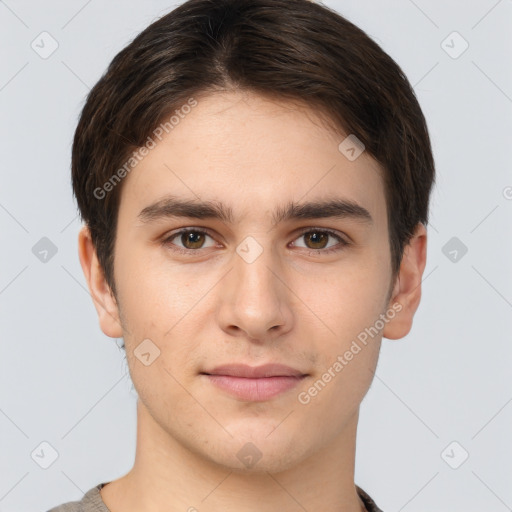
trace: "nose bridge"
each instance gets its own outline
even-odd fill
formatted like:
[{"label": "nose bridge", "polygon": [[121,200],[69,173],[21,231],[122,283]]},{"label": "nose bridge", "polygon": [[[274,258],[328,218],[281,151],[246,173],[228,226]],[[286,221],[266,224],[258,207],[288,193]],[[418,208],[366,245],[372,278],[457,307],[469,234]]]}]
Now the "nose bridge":
[{"label": "nose bridge", "polygon": [[233,276],[236,281],[236,294],[239,303],[249,305],[252,303],[257,304],[258,308],[262,307],[261,301],[269,303],[278,301],[279,290],[276,289],[275,274],[270,270],[277,266],[276,258],[271,246],[269,237],[264,240],[261,236],[258,241],[254,236],[247,236],[236,248],[236,256],[234,257],[235,271]]},{"label": "nose bridge", "polygon": [[226,276],[228,280],[222,292],[221,322],[224,328],[235,326],[244,331],[250,337],[254,339],[268,336],[268,331],[274,327],[281,326],[281,330],[287,327],[291,320],[291,313],[288,307],[286,297],[286,288],[278,277],[280,265],[271,246],[269,237],[256,239],[252,236],[248,236],[236,247],[236,252],[233,256],[233,271]]}]

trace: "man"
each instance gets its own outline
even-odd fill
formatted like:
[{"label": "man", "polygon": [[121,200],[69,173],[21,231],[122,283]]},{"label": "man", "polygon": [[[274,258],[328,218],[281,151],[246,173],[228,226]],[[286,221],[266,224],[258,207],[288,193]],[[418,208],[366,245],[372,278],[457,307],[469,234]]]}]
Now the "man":
[{"label": "man", "polygon": [[122,512],[199,511],[380,511],[368,494],[354,483],[355,449],[359,407],[372,382],[382,338],[399,339],[408,333],[421,298],[421,280],[426,262],[426,228],[434,165],[426,123],[411,87],[396,63],[359,29],[327,7],[304,0],[189,0],[151,25],[117,55],[86,101],[75,135],[72,159],[73,187],[84,224],[79,236],[79,257],[105,335],[123,338],[131,377],[138,395],[136,461],[124,477],[93,487],[80,501],[61,505],[51,512],[82,511]]}]

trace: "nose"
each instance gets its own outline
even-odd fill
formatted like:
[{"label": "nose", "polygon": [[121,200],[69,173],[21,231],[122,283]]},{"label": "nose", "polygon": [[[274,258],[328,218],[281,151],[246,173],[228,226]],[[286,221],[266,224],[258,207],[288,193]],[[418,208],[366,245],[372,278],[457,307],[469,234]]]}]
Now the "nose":
[{"label": "nose", "polygon": [[244,337],[254,342],[262,343],[273,341],[287,332],[292,328],[293,316],[290,302],[292,293],[286,282],[285,272],[270,248],[264,248],[258,243],[248,245],[253,254],[246,254],[242,251],[233,255],[233,269],[224,277],[219,288],[220,301],[217,311],[219,325],[226,332],[232,336]]}]

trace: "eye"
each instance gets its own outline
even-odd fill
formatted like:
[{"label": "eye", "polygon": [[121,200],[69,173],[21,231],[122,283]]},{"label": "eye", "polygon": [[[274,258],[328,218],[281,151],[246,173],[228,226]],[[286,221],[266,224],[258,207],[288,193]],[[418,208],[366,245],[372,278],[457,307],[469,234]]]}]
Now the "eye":
[{"label": "eye", "polygon": [[[202,249],[216,246],[212,236],[205,230],[196,228],[186,228],[173,233],[160,242],[165,246],[176,252],[183,254],[190,255]],[[331,230],[323,228],[305,228],[296,240],[305,239],[307,245],[297,245],[295,241],[291,244],[296,247],[303,247],[311,252],[315,251],[315,254],[336,252],[351,244],[335,232]],[[213,243],[209,246],[204,246],[206,238],[212,239]],[[339,243],[332,243],[329,246],[329,238],[334,238]],[[181,246],[176,243],[175,240],[181,243]]]},{"label": "eye", "polygon": [[[191,228],[187,228],[174,233],[162,241],[162,244],[168,246],[172,246],[172,250],[182,253],[187,254],[198,250],[204,248],[204,243],[205,237],[212,238],[206,231],[199,229]],[[179,242],[183,244],[181,247],[173,242],[178,237]]]},{"label": "eye", "polygon": [[[348,242],[334,231],[323,228],[307,228],[307,230],[302,231],[302,232],[297,240],[304,239],[308,245],[302,246],[311,251],[315,250],[317,252],[329,253],[337,251],[350,244]],[[328,246],[329,238],[335,238],[338,242],[338,244],[335,243]],[[293,245],[298,246],[295,242]]]}]

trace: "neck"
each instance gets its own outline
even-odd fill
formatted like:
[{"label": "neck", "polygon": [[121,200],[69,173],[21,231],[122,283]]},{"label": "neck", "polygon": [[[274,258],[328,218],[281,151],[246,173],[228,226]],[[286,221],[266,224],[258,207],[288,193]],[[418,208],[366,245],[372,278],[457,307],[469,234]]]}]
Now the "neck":
[{"label": "neck", "polygon": [[221,466],[184,446],[162,429],[154,420],[139,399],[137,406],[137,444],[135,462],[131,471],[121,478],[106,485],[101,491],[101,497],[111,512],[171,512],[178,511],[199,512],[222,511],[268,512],[295,511],[322,512],[326,510],[340,512],[363,512],[365,508],[357,493],[354,482],[355,451],[358,411],[347,423],[344,429],[334,441],[288,469],[278,472],[233,469]]}]

